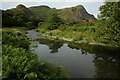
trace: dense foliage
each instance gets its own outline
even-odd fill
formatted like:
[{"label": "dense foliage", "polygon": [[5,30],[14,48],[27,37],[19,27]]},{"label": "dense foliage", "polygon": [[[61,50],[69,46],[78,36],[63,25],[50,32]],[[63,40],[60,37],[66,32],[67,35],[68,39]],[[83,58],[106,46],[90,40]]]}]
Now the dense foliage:
[{"label": "dense foliage", "polygon": [[20,32],[17,32],[8,30],[4,30],[3,33],[3,39],[2,43],[3,43],[2,47],[4,48],[2,50],[3,56],[2,55],[3,59],[2,58],[3,63],[2,72],[3,78],[8,78],[10,80],[47,80],[55,78],[54,79],[56,80],[60,78],[67,78],[71,77],[67,73],[63,71],[63,67],[58,67],[51,63],[46,62],[42,61],[39,59],[38,59],[37,55],[30,51],[29,52],[29,47],[28,43],[29,44],[27,40],[25,38],[24,40],[25,36],[25,35]]},{"label": "dense foliage", "polygon": [[118,2],[107,2],[99,8],[100,12],[101,12],[99,16],[99,21],[97,25],[98,28],[97,33],[98,37],[97,35],[98,38],[98,42],[99,41],[102,43],[109,44],[120,45],[119,42],[120,44],[120,1]]},{"label": "dense foliage", "polygon": [[57,29],[60,25],[61,23],[62,25],[62,20],[59,18],[57,14],[53,13],[49,15],[47,20],[41,25],[39,25],[48,30],[52,30]]},{"label": "dense foliage", "polygon": [[29,42],[23,38],[25,38],[25,36],[23,36],[23,34],[19,32],[16,32],[18,33],[8,30],[5,31],[3,31],[2,36],[3,36],[2,39],[3,43],[2,41],[3,46],[5,44],[10,45],[16,47],[23,48],[27,50],[29,49]]},{"label": "dense foliage", "polygon": [[2,11],[2,23],[3,27],[11,27],[16,26],[25,27],[29,29],[34,28],[36,28],[37,27],[39,22],[41,22],[41,20],[33,17],[29,17],[29,16],[23,13],[19,12],[17,12],[15,13],[10,10],[5,10],[7,11]]}]

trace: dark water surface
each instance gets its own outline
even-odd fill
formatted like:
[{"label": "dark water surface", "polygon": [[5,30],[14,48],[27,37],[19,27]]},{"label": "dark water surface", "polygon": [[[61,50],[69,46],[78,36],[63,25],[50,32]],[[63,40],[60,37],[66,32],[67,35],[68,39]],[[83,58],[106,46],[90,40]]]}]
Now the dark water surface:
[{"label": "dark water surface", "polygon": [[37,47],[32,48],[37,55],[40,56],[41,59],[45,61],[49,61],[55,63],[59,65],[63,65],[66,71],[70,72],[72,78],[120,78],[120,48],[107,47],[103,46],[94,45],[82,44],[78,44],[71,42],[67,42],[60,40],[51,40],[44,37],[33,30],[29,30],[27,36],[29,37],[27,38],[39,39],[35,41],[30,41],[31,45],[37,45]]}]

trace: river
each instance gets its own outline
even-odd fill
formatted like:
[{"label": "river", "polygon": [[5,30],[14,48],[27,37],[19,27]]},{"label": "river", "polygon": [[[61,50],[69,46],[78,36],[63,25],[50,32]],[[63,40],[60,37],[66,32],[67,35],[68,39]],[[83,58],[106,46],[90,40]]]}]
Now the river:
[{"label": "river", "polygon": [[40,58],[41,59],[48,62],[48,61],[54,63],[58,65],[62,65],[67,72],[69,72],[72,78],[120,78],[120,48],[108,47],[97,45],[79,44],[71,42],[69,42],[61,40],[52,40],[45,37],[41,35],[34,30],[29,30],[27,36],[27,37],[31,39],[36,39],[30,41],[31,45],[31,46],[35,46],[37,47],[31,47],[31,51],[32,49]]}]

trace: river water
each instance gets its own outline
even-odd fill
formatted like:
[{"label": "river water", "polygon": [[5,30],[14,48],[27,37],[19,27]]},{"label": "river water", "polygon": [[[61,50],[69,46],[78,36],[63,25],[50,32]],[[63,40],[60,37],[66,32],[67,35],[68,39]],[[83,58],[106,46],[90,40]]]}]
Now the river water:
[{"label": "river water", "polygon": [[69,72],[72,78],[120,78],[120,48],[108,47],[95,45],[81,44],[77,44],[72,42],[68,42],[61,40],[51,40],[41,35],[34,30],[29,30],[27,36],[27,37],[32,39],[36,39],[35,41],[31,40],[30,42],[32,46],[37,45],[37,47],[31,47],[33,50],[42,60],[47,61],[54,63],[58,65],[63,65],[66,71]]}]

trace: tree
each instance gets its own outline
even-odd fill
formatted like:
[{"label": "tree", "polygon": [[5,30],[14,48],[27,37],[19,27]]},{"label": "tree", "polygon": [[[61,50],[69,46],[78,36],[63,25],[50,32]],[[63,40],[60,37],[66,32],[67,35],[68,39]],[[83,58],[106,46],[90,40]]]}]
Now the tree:
[{"label": "tree", "polygon": [[12,19],[13,13],[11,11],[7,10],[6,11],[2,10],[2,26],[5,27],[12,27],[10,26],[14,25],[15,21]]},{"label": "tree", "polygon": [[62,22],[62,20],[57,16],[58,15],[54,13],[52,14],[51,14],[48,16],[47,23],[48,24],[47,29],[52,30],[59,28],[58,27]]},{"label": "tree", "polygon": [[42,20],[32,17],[31,18],[30,16],[29,21],[31,21],[36,28],[40,22],[44,22]]},{"label": "tree", "polygon": [[107,43],[111,42],[110,41],[117,42],[117,44],[119,40],[120,42],[120,1],[118,2],[104,2],[106,3],[99,8],[100,12],[100,15],[98,16],[99,18],[98,30],[99,36],[100,37],[102,42]]},{"label": "tree", "polygon": [[48,22],[53,23],[57,23],[61,22],[61,19],[57,16],[58,15],[54,13],[52,14],[48,17]]},{"label": "tree", "polygon": [[33,22],[30,21],[26,23],[26,27],[27,29],[31,29],[35,27],[34,26]]}]

